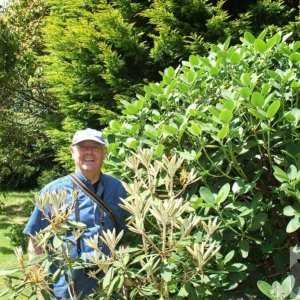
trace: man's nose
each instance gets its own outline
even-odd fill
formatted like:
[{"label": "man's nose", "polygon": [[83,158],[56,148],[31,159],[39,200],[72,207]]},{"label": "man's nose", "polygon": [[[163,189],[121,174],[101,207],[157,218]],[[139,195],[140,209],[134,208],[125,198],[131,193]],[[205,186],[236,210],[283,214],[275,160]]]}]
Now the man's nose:
[{"label": "man's nose", "polygon": [[92,147],[91,146],[87,146],[86,148],[85,146],[85,152],[89,152],[87,153],[92,152]]}]

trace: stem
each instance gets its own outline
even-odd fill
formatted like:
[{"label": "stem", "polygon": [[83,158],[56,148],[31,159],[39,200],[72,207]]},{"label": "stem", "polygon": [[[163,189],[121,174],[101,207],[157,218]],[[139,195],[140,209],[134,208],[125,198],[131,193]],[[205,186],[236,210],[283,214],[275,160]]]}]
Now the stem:
[{"label": "stem", "polygon": [[243,170],[244,169],[241,169],[235,156],[232,148],[232,144],[230,140],[228,143],[228,145],[230,156],[235,167],[235,168],[242,177],[246,180],[248,180],[247,176],[246,175]]},{"label": "stem", "polygon": [[227,174],[216,165],[211,159],[205,149],[204,147],[203,150],[207,158],[211,163],[214,167],[216,169],[224,176],[229,179],[230,179],[234,180],[232,179],[235,179]]},{"label": "stem", "polygon": [[[271,158],[270,145],[270,130],[268,130],[267,135],[267,148],[268,158],[270,166],[271,170],[272,168],[272,164],[273,166]],[[268,125],[270,129],[270,124],[271,126],[270,121]]]}]

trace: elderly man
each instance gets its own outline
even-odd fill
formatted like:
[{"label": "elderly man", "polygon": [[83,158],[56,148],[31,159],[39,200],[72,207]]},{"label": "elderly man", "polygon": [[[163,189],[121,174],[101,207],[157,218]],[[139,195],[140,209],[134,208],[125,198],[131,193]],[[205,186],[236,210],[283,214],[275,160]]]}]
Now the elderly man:
[{"label": "elderly man", "polygon": [[[67,204],[72,202],[72,190],[77,189],[78,193],[75,208],[76,212],[70,214],[69,219],[86,224],[87,228],[70,252],[72,258],[80,257],[85,261],[85,254],[93,254],[93,250],[84,243],[84,239],[92,237],[97,234],[101,234],[101,230],[114,229],[117,225],[119,230],[125,229],[125,220],[127,213],[118,205],[121,203],[120,198],[125,198],[126,194],[121,182],[117,179],[101,172],[101,167],[106,155],[106,142],[101,132],[94,129],[89,129],[79,130],[74,134],[70,151],[75,164],[75,172],[72,179],[70,175],[59,178],[48,184],[41,190],[40,195],[47,193],[54,192],[58,193],[64,189],[67,193],[66,200]],[[33,212],[24,230],[25,234],[30,235],[28,252],[30,258],[43,252],[42,248],[35,245],[33,236],[49,225],[49,223],[37,206]],[[76,295],[81,295],[81,299],[91,293],[97,286],[97,281],[87,276],[84,269],[74,270],[73,278]],[[62,275],[53,284],[53,293],[56,299],[69,299],[74,298],[69,288],[64,275]],[[98,204],[93,197],[93,192],[104,201],[104,206]]]}]

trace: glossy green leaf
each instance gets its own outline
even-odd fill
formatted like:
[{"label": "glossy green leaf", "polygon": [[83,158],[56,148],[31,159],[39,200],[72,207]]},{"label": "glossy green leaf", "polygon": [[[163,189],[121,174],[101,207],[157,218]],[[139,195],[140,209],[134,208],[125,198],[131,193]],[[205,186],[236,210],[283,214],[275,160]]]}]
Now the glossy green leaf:
[{"label": "glossy green leaf", "polygon": [[55,235],[53,241],[53,247],[57,249],[58,248],[62,246],[63,245],[63,241],[59,236]]},{"label": "glossy green leaf", "polygon": [[242,73],[240,77],[240,79],[243,85],[245,86],[249,86],[251,81],[251,77],[250,73]]},{"label": "glossy green leaf", "polygon": [[293,207],[289,205],[290,206],[286,206],[283,211],[283,214],[286,216],[290,216],[290,217],[295,215],[295,211]]},{"label": "glossy green leaf", "polygon": [[224,108],[219,115],[219,119],[223,122],[225,123],[229,123],[232,120],[233,116],[232,111],[228,110],[230,109]]},{"label": "glossy green leaf", "polygon": [[300,50],[300,41],[296,41],[293,46],[293,51],[296,52],[299,48]]},{"label": "glossy green leaf", "polygon": [[68,221],[68,225],[69,224],[73,227],[81,229],[85,229],[87,226],[86,224],[81,222],[75,221]]},{"label": "glossy green leaf", "polygon": [[268,48],[267,44],[262,40],[260,39],[256,39],[253,44],[255,50],[261,53],[264,53]]},{"label": "glossy green leaf", "polygon": [[122,130],[122,126],[121,123],[117,122],[119,121],[113,120],[109,122],[109,124],[110,128],[114,131],[118,131],[117,132],[121,130]]},{"label": "glossy green leaf", "polygon": [[271,299],[278,299],[276,298],[272,295],[272,286],[266,282],[264,281],[259,280],[257,283],[257,285],[260,291],[265,295]]},{"label": "glossy green leaf", "polygon": [[230,99],[227,99],[223,104],[224,108],[226,108],[231,111],[233,111],[235,109],[236,105],[235,101]]},{"label": "glossy green leaf", "polygon": [[285,298],[288,297],[292,291],[295,283],[295,280],[293,276],[289,276],[282,282],[281,286],[283,294],[281,295]]},{"label": "glossy green leaf", "polygon": [[269,107],[267,110],[267,117],[269,118],[273,118],[279,109],[281,104],[281,101],[279,100],[275,100]]},{"label": "glossy green leaf", "polygon": [[219,68],[215,66],[213,67],[211,67],[209,71],[209,74],[214,77],[218,75],[219,73]]},{"label": "glossy green leaf", "polygon": [[252,115],[261,120],[267,119],[265,118],[267,117],[263,114],[254,109],[249,109],[249,111]]},{"label": "glossy green leaf", "polygon": [[226,269],[230,272],[242,272],[246,270],[247,268],[247,266],[241,263],[234,263],[234,264],[227,266],[228,267]]},{"label": "glossy green leaf", "polygon": [[251,45],[255,40],[255,38],[253,34],[249,32],[245,32],[244,35],[244,39],[250,43]]},{"label": "glossy green leaf", "polygon": [[285,182],[285,181],[289,182],[289,178],[287,174],[280,168],[276,166],[273,166],[274,172],[274,176],[277,180],[281,182]]},{"label": "glossy green leaf", "polygon": [[178,134],[178,129],[175,124],[173,125],[169,124],[171,125],[164,124],[162,127],[163,132],[169,135],[174,135]]},{"label": "glossy green leaf", "polygon": [[201,133],[201,128],[199,124],[195,122],[191,122],[189,128],[188,126],[188,131],[195,136],[199,136]]},{"label": "glossy green leaf", "polygon": [[202,199],[206,202],[210,204],[213,204],[214,202],[214,197],[211,191],[206,187],[201,187],[200,190],[200,195]]},{"label": "glossy green leaf", "polygon": [[221,139],[225,138],[228,134],[229,130],[229,126],[228,124],[224,124],[222,128],[219,131],[217,135],[217,138],[221,140]]},{"label": "glossy green leaf", "polygon": [[173,67],[168,67],[170,68],[165,69],[164,74],[171,78],[173,78],[175,74],[175,71]]},{"label": "glossy green leaf", "polygon": [[249,254],[249,244],[248,240],[243,239],[243,240],[240,241],[239,245],[242,257],[245,258],[247,258]]},{"label": "glossy green leaf", "polygon": [[198,66],[200,62],[199,58],[197,57],[199,56],[194,55],[190,55],[189,59],[189,63],[193,66]]},{"label": "glossy green leaf", "polygon": [[241,60],[241,55],[235,52],[230,58],[230,63],[234,65],[239,64]]},{"label": "glossy green leaf", "polygon": [[222,186],[217,195],[215,199],[215,203],[219,205],[226,200],[229,194],[230,190],[230,185],[231,184],[227,183],[226,184]]},{"label": "glossy green leaf", "polygon": [[267,39],[267,44],[268,48],[270,48],[277,44],[279,44],[281,40],[281,38],[280,34],[277,33],[268,40]]},{"label": "glossy green leaf", "polygon": [[291,88],[296,89],[294,90],[300,89],[300,81],[298,81],[294,80],[291,84]]},{"label": "glossy green leaf", "polygon": [[157,130],[151,125],[147,124],[146,123],[144,131],[144,135],[145,135],[150,138],[152,139],[156,139],[158,136]]},{"label": "glossy green leaf", "polygon": [[250,88],[246,87],[242,87],[240,90],[240,93],[241,97],[246,98],[248,98],[251,94],[252,92]]},{"label": "glossy green leaf", "polygon": [[155,154],[159,156],[161,156],[163,154],[165,147],[163,144],[158,144],[155,149]]},{"label": "glossy green leaf", "polygon": [[228,254],[224,257],[223,262],[225,266],[230,260],[231,262],[231,260],[234,256],[235,255],[235,251],[233,250],[232,250],[228,253],[226,253]]},{"label": "glossy green leaf", "polygon": [[114,270],[111,266],[106,273],[103,280],[103,287],[104,289],[110,286],[112,280],[114,275]]},{"label": "glossy green leaf", "polygon": [[297,216],[294,217],[294,218],[290,220],[287,226],[286,231],[287,233],[291,233],[297,231],[300,227],[300,218]]},{"label": "glossy green leaf", "polygon": [[292,61],[299,62],[300,60],[300,53],[292,53],[289,57],[290,60]]},{"label": "glossy green leaf", "polygon": [[261,93],[257,92],[253,92],[251,98],[251,104],[256,107],[263,107],[264,105],[265,100],[263,95]]},{"label": "glossy green leaf", "polygon": [[129,148],[133,149],[138,148],[136,147],[140,144],[139,143],[135,138],[129,137],[131,138],[127,138],[125,142],[125,145]]},{"label": "glossy green leaf", "polygon": [[190,83],[194,82],[195,78],[196,78],[196,74],[195,71],[191,70],[187,72],[186,71],[185,76],[187,80],[189,84]]},{"label": "glossy green leaf", "polygon": [[297,125],[299,123],[300,119],[300,109],[296,108],[294,108],[291,110],[286,112],[284,116],[288,121],[293,122]]}]

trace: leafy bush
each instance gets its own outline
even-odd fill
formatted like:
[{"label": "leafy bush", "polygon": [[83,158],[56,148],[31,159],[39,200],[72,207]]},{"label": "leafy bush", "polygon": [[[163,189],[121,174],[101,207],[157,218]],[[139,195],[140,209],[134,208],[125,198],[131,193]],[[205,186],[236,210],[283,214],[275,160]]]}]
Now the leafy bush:
[{"label": "leafy bush", "polygon": [[[272,36],[267,36],[267,31],[263,31],[257,38],[247,31],[242,38],[240,45],[230,46],[230,38],[224,44],[212,45],[209,55],[204,57],[193,55],[178,68],[169,67],[162,74],[162,81],[144,86],[145,94],[137,96],[137,100],[132,103],[123,100],[123,119],[111,121],[106,133],[109,142],[110,160],[106,166],[125,181],[131,182],[135,176],[122,163],[133,152],[140,148],[151,148],[154,152],[155,159],[159,161],[163,154],[168,156],[177,155],[187,160],[180,170],[181,181],[190,170],[196,170],[202,180],[192,185],[184,197],[189,200],[199,216],[217,217],[220,224],[215,238],[222,244],[220,255],[214,258],[213,264],[219,271],[219,285],[214,287],[212,298],[241,296],[256,297],[259,293],[256,282],[266,280],[270,277],[283,281],[289,270],[289,248],[297,246],[299,222],[299,185],[298,180],[300,156],[299,124],[300,116],[299,102],[300,76],[300,41],[288,43],[289,34],[277,33]],[[224,261],[227,253],[231,253],[233,261],[238,267],[227,270]],[[213,278],[209,278],[208,285],[212,284]],[[280,183],[284,180],[290,185]]]},{"label": "leafy bush", "polygon": [[23,234],[24,224],[13,224],[15,225],[10,225],[7,230],[9,231],[5,234],[8,238],[9,237],[11,245],[15,247],[21,247],[23,251],[26,251],[28,244],[28,237]]}]

